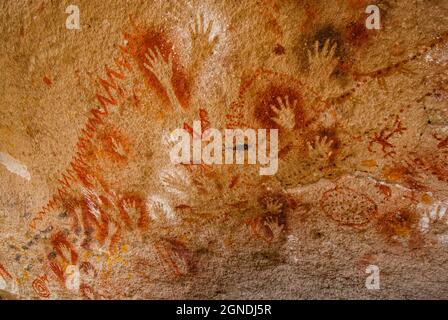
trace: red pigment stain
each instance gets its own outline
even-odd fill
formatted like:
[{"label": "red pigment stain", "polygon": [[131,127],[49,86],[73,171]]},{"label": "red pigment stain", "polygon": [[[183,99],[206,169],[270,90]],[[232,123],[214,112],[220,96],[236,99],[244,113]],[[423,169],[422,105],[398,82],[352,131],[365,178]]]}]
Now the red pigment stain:
[{"label": "red pigment stain", "polygon": [[415,165],[417,165],[420,169],[430,173],[437,177],[441,181],[448,181],[448,169],[446,164],[447,160],[447,156],[446,152],[440,151],[430,154],[426,153],[418,155],[415,155],[414,160]]},{"label": "red pigment stain", "polygon": [[46,85],[50,86],[52,85],[52,81],[46,76],[43,77],[43,81]]},{"label": "red pigment stain", "polygon": [[115,162],[127,162],[127,155],[130,149],[129,143],[127,139],[117,130],[113,128],[106,128],[99,136],[103,150],[107,156],[108,156]]},{"label": "red pigment stain", "polygon": [[282,45],[278,44],[277,44],[273,51],[275,51],[273,52],[277,55],[281,55],[285,54],[285,49]]},{"label": "red pigment stain", "polygon": [[0,264],[0,276],[4,278],[5,279],[10,278],[8,279],[12,279],[12,277],[3,266],[4,265]]},{"label": "red pigment stain", "polygon": [[202,131],[203,132],[209,128],[210,127],[210,123],[208,113],[205,109],[201,108],[199,110],[199,115],[201,123],[201,127]]},{"label": "red pigment stain", "polygon": [[280,149],[278,155],[279,158],[282,159],[292,150],[292,148],[291,144],[289,144],[285,146]]},{"label": "red pigment stain", "polygon": [[55,275],[60,282],[63,283],[65,282],[65,277],[64,272],[60,264],[54,261],[50,261],[48,264],[51,270]]},{"label": "red pigment stain", "polygon": [[379,190],[386,198],[390,198],[392,194],[392,192],[391,188],[385,185],[381,184],[377,184],[376,186]]},{"label": "red pigment stain", "polygon": [[179,241],[174,239],[170,239],[169,241],[171,245],[171,250],[186,263],[188,270],[189,273],[193,273],[197,271],[197,262],[193,254],[184,244]]},{"label": "red pigment stain", "polygon": [[[123,220],[126,224],[128,228],[133,229],[133,225],[135,225],[140,229],[144,230],[148,227],[149,221],[149,213],[148,213],[143,199],[137,194],[133,193],[125,194],[119,202],[120,215]],[[138,217],[130,217],[128,211],[133,210]]]},{"label": "red pigment stain", "polygon": [[392,166],[388,166],[383,169],[382,173],[385,178],[391,181],[400,181],[410,188],[415,190],[424,191],[428,188],[422,184],[415,179],[416,172],[409,167],[411,166],[406,166],[399,164]]},{"label": "red pigment stain", "polygon": [[240,176],[238,173],[237,175],[233,176],[229,185],[229,189],[231,189],[237,185],[239,181]]},{"label": "red pigment stain", "polygon": [[356,262],[357,265],[364,269],[368,266],[368,265],[373,264],[374,259],[374,255],[372,254],[365,254],[358,258],[358,259]]},{"label": "red pigment stain", "polygon": [[365,8],[367,5],[367,1],[365,0],[347,0],[349,7],[356,10],[358,9]]},{"label": "red pigment stain", "polygon": [[164,267],[171,271],[172,275],[177,277],[185,275],[188,273],[196,273],[198,265],[197,264],[197,260],[192,252],[181,242],[177,240],[173,239],[164,239],[155,245],[160,257],[163,262]]},{"label": "red pigment stain", "polygon": [[347,42],[353,46],[358,47],[363,45],[368,41],[369,37],[369,31],[366,27],[364,18],[360,20],[349,23],[346,27],[345,37]]},{"label": "red pigment stain", "polygon": [[81,271],[87,274],[91,271],[93,272],[95,277],[97,276],[97,272],[94,267],[90,262],[86,261],[82,263],[81,263],[80,267],[80,271]]},{"label": "red pigment stain", "polygon": [[419,238],[418,231],[416,227],[419,219],[417,213],[413,211],[406,209],[402,209],[400,210],[386,213],[381,216],[378,220],[377,225],[377,229],[380,233],[384,235],[387,241],[394,242],[397,240],[396,237],[403,238],[408,240],[412,240],[415,244]]},{"label": "red pigment stain", "polygon": [[283,129],[271,118],[276,118],[277,114],[272,110],[272,106],[279,108],[277,98],[280,97],[284,104],[285,100],[285,96],[288,96],[291,107],[296,99],[297,103],[294,109],[295,119],[295,128],[293,129],[303,128],[305,123],[305,117],[303,105],[304,105],[303,100],[299,92],[291,88],[283,86],[272,85],[264,91],[258,97],[254,112],[257,120],[267,128],[273,128],[281,130]]},{"label": "red pigment stain", "polygon": [[394,147],[388,140],[396,134],[401,135],[407,128],[403,126],[399,116],[397,114],[395,120],[393,128],[389,128],[385,127],[379,133],[375,132],[373,138],[369,141],[368,148],[369,152],[373,152],[372,148],[375,142],[381,146],[381,149],[385,156],[391,156],[395,154]]},{"label": "red pigment stain", "polygon": [[448,137],[444,138],[439,137],[437,134],[433,134],[433,137],[438,141],[440,142],[437,145],[438,148],[440,149],[447,148],[448,146]]},{"label": "red pigment stain", "polygon": [[50,296],[50,292],[48,288],[46,283],[48,280],[47,275],[45,275],[35,279],[32,283],[33,290],[41,297],[44,298],[49,298]]},{"label": "red pigment stain", "polygon": [[[81,221],[76,221],[74,225],[79,225],[80,222],[84,226],[85,238],[81,246],[86,249],[89,249],[89,245],[92,240],[92,235],[95,235],[96,240],[101,244],[103,244],[108,234],[108,228],[110,221],[109,215],[106,213],[111,211],[112,204],[110,202],[104,195],[99,195],[99,200],[93,197],[86,199],[84,198],[80,200],[73,199],[69,200],[64,199],[62,203],[63,206],[71,216],[76,216],[75,211],[76,207],[81,209]],[[76,253],[65,238],[63,234],[59,233],[54,237],[55,241],[54,246],[58,254],[62,254],[57,245],[59,243],[65,244],[71,251],[72,261],[78,257]],[[93,185],[88,176],[84,177],[83,185],[89,188],[95,190]],[[98,217],[91,211],[93,206],[98,212]],[[107,188],[100,183],[103,189],[107,192]]]},{"label": "red pigment stain", "polygon": [[178,56],[173,50],[173,45],[161,31],[149,30],[146,33],[134,35],[134,34],[125,33],[124,36],[128,43],[125,47],[120,47],[123,51],[130,54],[135,59],[140,70],[145,75],[147,82],[147,84],[153,88],[165,102],[169,104],[169,99],[163,87],[153,73],[143,65],[148,63],[146,56],[148,49],[155,50],[156,46],[159,50],[164,60],[167,61],[170,54],[171,54],[173,61],[173,76],[171,80],[175,93],[178,98],[180,103],[183,108],[187,108],[190,97],[190,86],[188,82],[188,78],[186,72],[179,62]]},{"label": "red pigment stain", "polygon": [[[74,265],[77,263],[78,259],[78,255],[74,249],[72,245],[66,238],[66,237],[63,232],[58,232],[52,236],[51,242],[54,248],[54,249],[58,254],[66,263]],[[61,249],[61,246],[64,246],[68,248],[70,252],[70,261],[67,260],[67,257],[64,256]]]}]

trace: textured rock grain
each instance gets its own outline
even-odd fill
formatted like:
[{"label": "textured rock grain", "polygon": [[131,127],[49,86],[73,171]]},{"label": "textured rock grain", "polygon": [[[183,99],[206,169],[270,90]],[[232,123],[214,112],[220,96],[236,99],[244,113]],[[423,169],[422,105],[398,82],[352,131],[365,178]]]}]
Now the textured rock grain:
[{"label": "textured rock grain", "polygon": [[[448,130],[448,1],[280,0],[250,1],[96,1],[79,0],[81,30],[66,30],[68,1],[1,1],[0,6],[0,70],[0,152],[3,159],[0,166],[0,297],[6,299],[122,299],[181,298],[313,299],[448,298]],[[259,176],[259,165],[173,165],[169,159],[169,133],[176,128],[191,128],[195,119],[205,128],[279,129],[279,169],[274,176]],[[372,3],[381,9],[381,30],[367,30],[365,8]],[[380,269],[380,290],[368,290],[365,284],[369,264]]]}]

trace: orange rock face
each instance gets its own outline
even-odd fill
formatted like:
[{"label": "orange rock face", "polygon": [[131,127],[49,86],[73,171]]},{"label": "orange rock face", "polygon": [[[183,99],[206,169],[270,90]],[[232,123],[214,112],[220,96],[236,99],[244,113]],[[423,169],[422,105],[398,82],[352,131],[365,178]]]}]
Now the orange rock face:
[{"label": "orange rock face", "polygon": [[[448,17],[448,4],[441,0],[436,7],[425,2],[410,6],[407,1],[293,1],[285,0],[233,2],[201,1],[111,1],[78,1],[77,10],[40,1],[3,3],[1,62],[0,150],[0,297],[24,299],[207,299],[258,298],[289,299],[316,298],[448,298],[448,165],[448,31],[442,22]],[[170,133],[181,128],[193,139],[204,139],[211,129],[278,130],[278,170],[272,175],[259,175],[260,163],[211,164],[186,162],[176,165],[169,156],[175,142]],[[368,28],[366,6],[376,5],[380,29]],[[234,154],[261,147],[247,140],[231,149]],[[366,284],[370,270],[379,270],[378,287]],[[201,133],[194,130],[193,121],[200,121]]]}]

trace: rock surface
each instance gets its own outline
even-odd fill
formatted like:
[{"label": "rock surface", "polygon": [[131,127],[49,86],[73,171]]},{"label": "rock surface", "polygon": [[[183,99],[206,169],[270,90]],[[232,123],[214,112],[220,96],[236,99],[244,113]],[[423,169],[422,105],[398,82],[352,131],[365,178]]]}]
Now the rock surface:
[{"label": "rock surface", "polygon": [[[81,29],[66,29],[76,11],[63,1],[35,1],[3,1],[0,5],[1,42],[0,123],[0,297],[6,299],[313,299],[448,298],[448,117],[448,1],[419,1],[310,0],[174,1],[77,0]],[[273,175],[259,175],[260,164],[172,164],[169,154],[173,144],[169,134],[176,128],[185,128],[194,137],[204,137],[206,129],[279,129],[278,171]],[[380,11],[381,29],[366,29],[367,5],[377,5]],[[378,270],[379,290],[365,285]],[[194,132],[193,121],[201,121],[202,132]],[[257,146],[246,144],[242,150]]]}]

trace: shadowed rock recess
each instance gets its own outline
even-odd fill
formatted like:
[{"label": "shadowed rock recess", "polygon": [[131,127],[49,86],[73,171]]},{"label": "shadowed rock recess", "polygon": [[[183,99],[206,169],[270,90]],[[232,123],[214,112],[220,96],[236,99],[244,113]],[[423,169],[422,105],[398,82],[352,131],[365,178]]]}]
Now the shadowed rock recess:
[{"label": "shadowed rock recess", "polygon": [[[308,0],[186,1],[180,0],[132,1],[117,0],[35,1],[16,0],[0,2],[0,94],[0,299],[381,299],[448,298],[448,1],[386,0]],[[206,137],[207,129],[278,129],[278,171],[273,175],[259,175],[260,164],[242,164],[172,163],[169,154],[175,144],[169,134],[181,127],[194,139]],[[378,8],[380,28],[367,29],[370,4]],[[257,145],[235,145],[233,152],[246,152]],[[201,132],[194,131],[194,121],[200,121]]]}]

